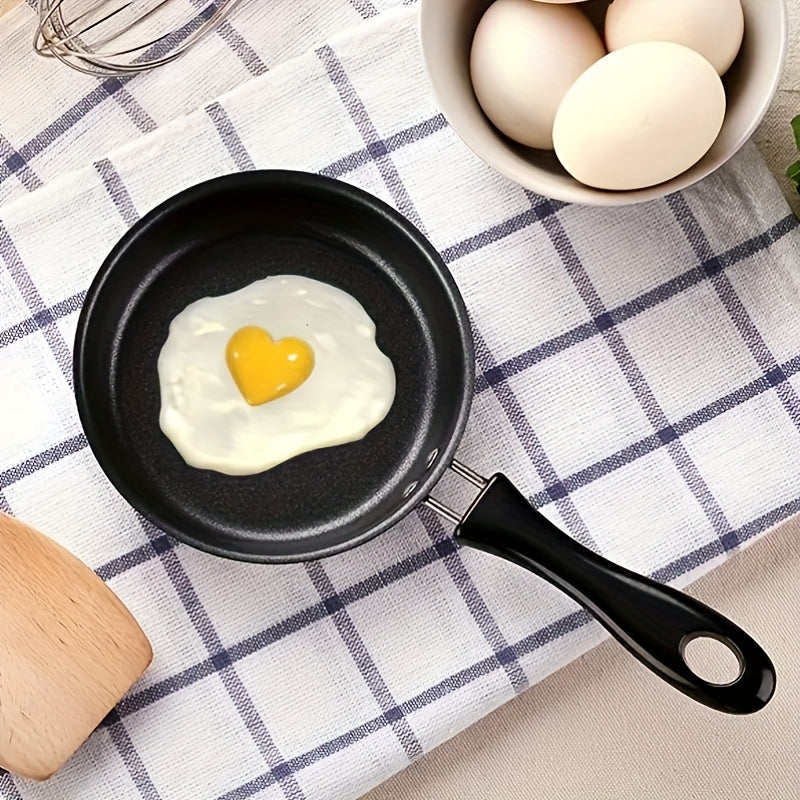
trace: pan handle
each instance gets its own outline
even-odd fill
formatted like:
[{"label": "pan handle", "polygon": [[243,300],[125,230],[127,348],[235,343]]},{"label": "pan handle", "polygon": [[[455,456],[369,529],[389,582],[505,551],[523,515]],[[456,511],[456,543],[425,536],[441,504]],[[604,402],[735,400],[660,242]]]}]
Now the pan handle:
[{"label": "pan handle", "polygon": [[[766,653],[747,633],[708,606],[674,589],[609,562],[562,532],[535,509],[504,475],[496,474],[490,479],[456,528],[456,537],[462,543],[499,556],[533,572],[559,588],[587,609],[640,661],[665,681],[695,700],[717,710],[734,714],[752,713],[764,707],[772,697],[776,680],[774,667]],[[689,669],[683,655],[686,644],[696,637],[709,637],[720,641],[731,649],[739,660],[740,674],[735,680],[726,684],[710,683],[700,678]]]}]

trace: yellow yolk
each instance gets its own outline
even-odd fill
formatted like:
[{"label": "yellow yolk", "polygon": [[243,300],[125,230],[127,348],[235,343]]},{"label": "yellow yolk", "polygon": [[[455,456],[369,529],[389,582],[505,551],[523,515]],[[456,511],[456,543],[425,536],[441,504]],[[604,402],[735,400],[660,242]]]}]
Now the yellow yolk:
[{"label": "yellow yolk", "polygon": [[236,385],[248,404],[257,406],[286,395],[300,386],[310,375],[314,366],[314,352],[306,342],[298,338],[288,337],[275,341],[267,331],[257,326],[246,326],[233,333],[226,347],[226,362]]}]

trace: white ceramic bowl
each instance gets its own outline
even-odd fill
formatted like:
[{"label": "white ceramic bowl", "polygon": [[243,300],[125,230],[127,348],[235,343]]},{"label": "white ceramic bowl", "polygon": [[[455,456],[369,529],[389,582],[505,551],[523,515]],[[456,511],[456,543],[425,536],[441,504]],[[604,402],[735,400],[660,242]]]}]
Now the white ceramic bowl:
[{"label": "white ceramic bowl", "polygon": [[[478,21],[493,0],[421,0],[420,31],[425,63],[438,106],[452,127],[475,154],[494,169],[532,191],[565,202],[604,206],[619,206],[655,199],[684,188],[698,181],[723,165],[746,143],[762,119],[776,91],[786,54],[787,17],[784,0],[741,0],[744,13],[744,41],[735,62],[723,77],[727,98],[727,112],[720,134],[707,154],[690,169],[669,181],[645,189],[626,191],[606,191],[585,186],[570,176],[558,162],[553,152],[532,149],[513,142],[498,131],[483,113],[474,94],[469,73],[469,59],[472,40]],[[609,0],[587,0],[581,6],[600,29]]]}]

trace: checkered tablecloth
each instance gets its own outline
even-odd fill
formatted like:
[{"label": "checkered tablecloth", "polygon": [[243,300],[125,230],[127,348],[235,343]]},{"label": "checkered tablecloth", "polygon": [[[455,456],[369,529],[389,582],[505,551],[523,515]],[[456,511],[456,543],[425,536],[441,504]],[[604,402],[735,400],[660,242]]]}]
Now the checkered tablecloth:
[{"label": "checkered tablecloth", "polygon": [[[71,349],[78,310],[92,276],[115,241],[140,215],[183,187],[233,170],[274,167],[314,170],[359,185],[398,208],[433,240],[465,295],[476,334],[478,378],[472,414],[459,456],[480,471],[504,470],[547,516],[575,537],[630,568],[682,586],[800,509],[800,230],[755,149],[748,148],[716,176],[663,201],[617,210],[565,206],[527,192],[483,166],[449,129],[430,97],[417,42],[416,8],[347,4],[296,2],[269,14],[256,2],[181,63],[113,86],[59,70],[61,105],[34,103],[40,132],[17,133],[29,111],[1,105],[0,243],[0,506],[53,536],[95,568],[140,620],[155,649],[152,668],[64,769],[46,785],[0,777],[0,795],[13,800],[266,798],[351,800],[510,698],[597,644],[605,634],[573,603],[535,577],[480,552],[456,549],[449,528],[425,510],[355,551],[308,565],[262,566],[228,562],[177,544],[134,513],[112,490],[87,448],[72,400]],[[204,52],[220,58],[213,89],[240,84],[217,99],[204,98],[210,68],[194,74]],[[250,74],[276,40],[296,56],[254,78]],[[200,98],[203,107],[141,136]],[[441,497],[463,507],[460,486],[441,487]],[[133,108],[146,109],[152,124],[136,127]],[[308,28],[314,31],[293,45],[283,39]]]}]

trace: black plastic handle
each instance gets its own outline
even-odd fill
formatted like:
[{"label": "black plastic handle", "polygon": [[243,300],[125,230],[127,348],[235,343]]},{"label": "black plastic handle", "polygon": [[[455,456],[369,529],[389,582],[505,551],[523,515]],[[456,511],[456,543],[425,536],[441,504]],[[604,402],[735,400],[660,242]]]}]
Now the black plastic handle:
[{"label": "black plastic handle", "polygon": [[[736,714],[752,713],[764,707],[774,694],[776,678],[772,661],[755,640],[732,622],[704,604],[676,590],[607,561],[562,532],[535,509],[503,474],[494,475],[455,530],[461,543],[492,553],[530,570],[559,588],[587,609],[638,659],[660,677],[690,697],[716,710]],[[685,644],[700,635],[721,640],[738,656],[741,673],[732,683],[711,684],[694,674],[683,659]]]}]

